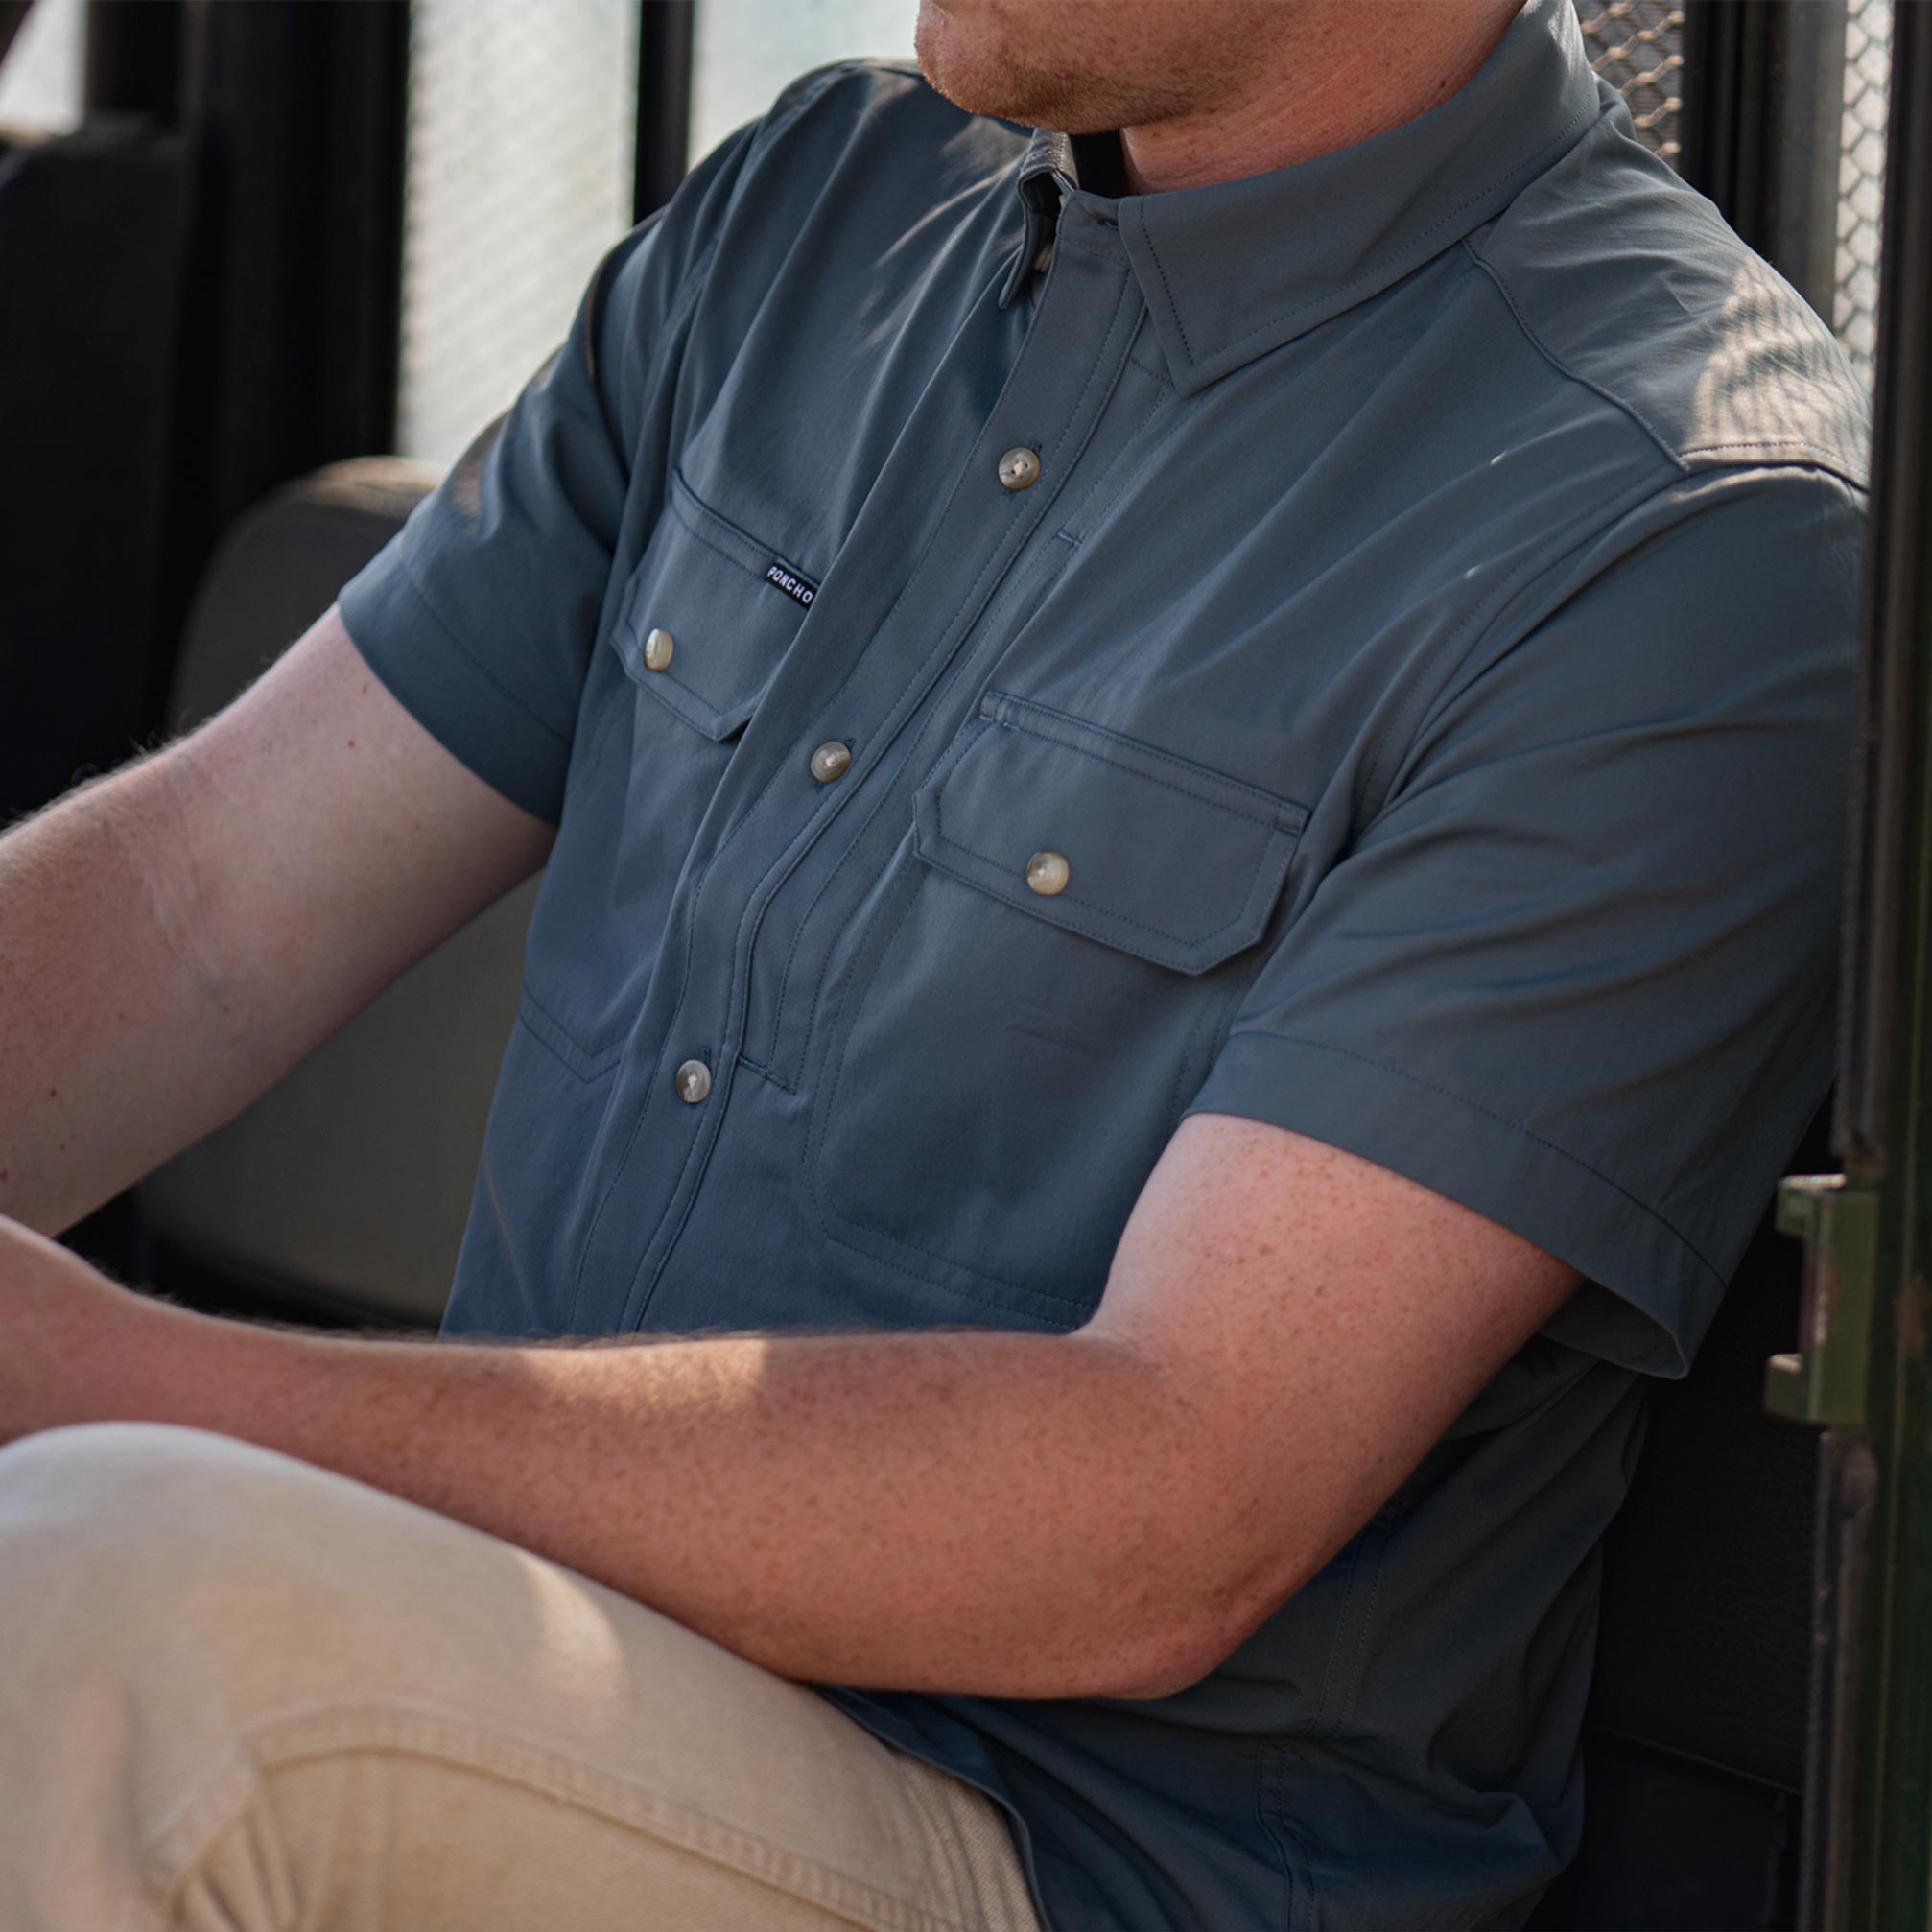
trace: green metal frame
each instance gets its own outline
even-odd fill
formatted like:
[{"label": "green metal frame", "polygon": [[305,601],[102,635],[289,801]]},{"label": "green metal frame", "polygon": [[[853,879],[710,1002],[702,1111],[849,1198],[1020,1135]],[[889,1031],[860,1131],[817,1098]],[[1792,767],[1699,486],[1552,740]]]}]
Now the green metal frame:
[{"label": "green metal frame", "polygon": [[1896,8],[1878,365],[1873,533],[1868,555],[1859,760],[1854,776],[1842,1061],[1836,1136],[1846,1173],[1787,1180],[1780,1197],[1780,1224],[1808,1242],[1802,1348],[1769,1362],[1765,1401],[1774,1413],[1821,1425],[1813,1674],[1801,1926],[1932,1930],[1932,1293],[1926,1283],[1932,1264],[1932,9],[1907,1]]}]

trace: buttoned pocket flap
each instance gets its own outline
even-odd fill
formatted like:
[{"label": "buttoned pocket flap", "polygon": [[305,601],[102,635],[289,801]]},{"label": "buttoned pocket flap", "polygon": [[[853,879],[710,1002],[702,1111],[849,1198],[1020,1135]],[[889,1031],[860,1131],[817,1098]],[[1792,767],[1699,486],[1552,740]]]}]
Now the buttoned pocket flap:
[{"label": "buttoned pocket flap", "polygon": [[1030,915],[1186,974],[1202,974],[1261,938],[1308,815],[1306,808],[1146,743],[1008,694],[989,693],[952,755],[915,798],[915,850],[926,863]]},{"label": "buttoned pocket flap", "polygon": [[633,576],[612,641],[636,685],[713,741],[725,741],[747,722],[817,592],[806,573],[703,503],[679,477],[672,476],[668,506]]}]

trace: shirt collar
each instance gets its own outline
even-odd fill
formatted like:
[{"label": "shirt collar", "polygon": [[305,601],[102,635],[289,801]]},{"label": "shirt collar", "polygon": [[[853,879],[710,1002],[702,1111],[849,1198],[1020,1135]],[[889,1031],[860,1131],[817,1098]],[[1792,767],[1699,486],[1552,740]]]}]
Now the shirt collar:
[{"label": "shirt collar", "polygon": [[1599,86],[1589,66],[1571,0],[1528,0],[1490,58],[1462,89],[1436,109],[1361,143],[1290,167],[1198,188],[1109,199],[1080,188],[1077,141],[1038,130],[1019,164],[1017,186],[1025,213],[1025,236],[1001,295],[1010,304],[1059,219],[1117,224],[1176,386],[1187,395],[1384,290],[1501,211],[1526,184],[1567,151],[1616,97]]}]

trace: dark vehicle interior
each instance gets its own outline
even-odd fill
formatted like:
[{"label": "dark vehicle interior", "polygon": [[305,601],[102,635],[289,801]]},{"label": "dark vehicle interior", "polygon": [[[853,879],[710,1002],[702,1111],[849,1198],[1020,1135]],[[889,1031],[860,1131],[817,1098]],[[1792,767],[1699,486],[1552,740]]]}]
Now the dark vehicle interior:
[{"label": "dark vehicle interior", "polygon": [[[0,0],[0,824],[216,711],[327,607],[559,337],[596,255],[670,194],[692,157],[802,67],[847,53],[900,52],[911,5],[816,9],[845,39],[747,53],[746,22],[774,0]],[[1774,1229],[1772,1206],[1689,1377],[1653,1387],[1646,1449],[1607,1553],[1581,1853],[1531,1921],[1543,1928],[1759,1928],[1809,1922],[1802,1867],[1812,1668],[1815,1431],[1765,1412],[1765,1361],[1800,1335],[1802,1247]],[[515,1007],[533,881],[424,962],[245,1115],[71,1231],[69,1243],[115,1274],[209,1309],[349,1327],[434,1325],[442,1309],[501,1046]],[[1895,196],[1914,195],[1920,228],[1932,225],[1932,169],[1886,178],[1887,123],[1902,111],[1909,1],[1817,0],[1575,0],[1597,70],[1627,97],[1638,129],[1825,316],[1868,383],[1924,386],[1925,341],[1885,353]],[[513,245],[551,178],[597,171],[574,262],[542,261]],[[562,90],[565,115],[601,130],[602,157],[528,136],[542,117],[519,85]],[[613,56],[531,73],[533,41],[604,33]],[[1826,1172],[1841,1149],[1821,1115],[1789,1171]],[[498,152],[525,178],[526,201],[505,201],[477,159]]]}]

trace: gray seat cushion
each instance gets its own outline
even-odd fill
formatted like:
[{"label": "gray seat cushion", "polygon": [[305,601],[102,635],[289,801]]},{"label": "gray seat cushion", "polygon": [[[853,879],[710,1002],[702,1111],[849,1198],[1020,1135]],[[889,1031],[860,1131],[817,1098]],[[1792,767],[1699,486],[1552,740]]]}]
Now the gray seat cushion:
[{"label": "gray seat cushion", "polygon": [[[158,1170],[138,1190],[142,1212],[155,1235],[187,1262],[302,1308],[433,1325],[440,1318],[464,1222],[490,1094],[520,993],[523,939],[537,883],[531,880],[418,965],[303,1065],[235,1119]],[[173,686],[168,723],[181,731],[221,707],[305,630],[441,477],[441,469],[392,457],[336,463],[279,490],[239,521],[217,551],[195,598]]]}]

